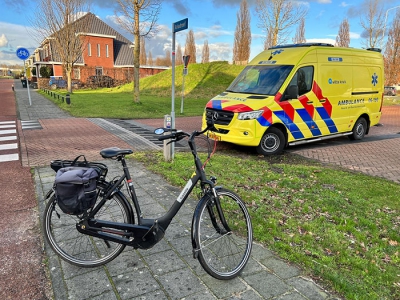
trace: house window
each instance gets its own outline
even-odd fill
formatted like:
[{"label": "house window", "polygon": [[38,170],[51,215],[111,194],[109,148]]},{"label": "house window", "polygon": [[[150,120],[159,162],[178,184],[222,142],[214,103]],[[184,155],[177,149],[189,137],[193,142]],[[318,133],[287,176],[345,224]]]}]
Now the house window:
[{"label": "house window", "polygon": [[103,68],[101,67],[96,67],[96,75],[99,76],[103,75]]},{"label": "house window", "polygon": [[91,56],[91,45],[92,44],[88,43],[88,56]]},{"label": "house window", "polygon": [[109,57],[109,46],[110,45],[106,44],[106,57]]},{"label": "house window", "polygon": [[80,79],[80,69],[78,68],[74,68],[73,73],[74,79]]},{"label": "house window", "polygon": [[100,57],[100,44],[97,44],[97,56]]}]

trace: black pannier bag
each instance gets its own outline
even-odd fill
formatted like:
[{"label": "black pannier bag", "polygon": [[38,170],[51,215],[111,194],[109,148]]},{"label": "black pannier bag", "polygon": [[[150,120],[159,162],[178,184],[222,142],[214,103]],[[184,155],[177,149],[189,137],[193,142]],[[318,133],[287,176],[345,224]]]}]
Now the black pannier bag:
[{"label": "black pannier bag", "polygon": [[87,210],[93,207],[96,201],[97,192],[96,191],[96,185],[99,174],[94,168],[88,167],[69,166],[69,167],[60,168],[57,172],[54,184],[55,195],[59,206],[64,213],[74,215],[78,215],[82,214]]}]

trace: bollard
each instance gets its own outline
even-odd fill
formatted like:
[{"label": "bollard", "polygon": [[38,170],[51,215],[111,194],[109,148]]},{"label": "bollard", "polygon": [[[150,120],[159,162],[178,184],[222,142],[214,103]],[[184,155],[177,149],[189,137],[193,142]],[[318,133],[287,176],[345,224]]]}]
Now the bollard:
[{"label": "bollard", "polygon": [[[164,140],[163,148],[164,156],[165,161],[171,161],[173,158],[171,148],[171,143],[169,144],[167,143],[171,140]],[[171,129],[171,116],[169,115],[164,115],[164,128]],[[166,132],[163,134],[170,134],[170,132]]]},{"label": "bollard", "polygon": [[14,85],[12,83],[12,91],[14,91]]},{"label": "bollard", "polygon": [[69,106],[70,104],[70,94],[67,93],[66,96],[66,102]]}]

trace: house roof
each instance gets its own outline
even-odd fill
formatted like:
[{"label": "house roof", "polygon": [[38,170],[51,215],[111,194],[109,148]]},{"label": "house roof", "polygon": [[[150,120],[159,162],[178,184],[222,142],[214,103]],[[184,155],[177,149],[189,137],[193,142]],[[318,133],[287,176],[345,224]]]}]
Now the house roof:
[{"label": "house roof", "polygon": [[[110,26],[97,17],[92,13],[88,13],[74,22],[87,22],[88,26],[87,31],[83,34],[90,36],[100,36],[111,37],[113,38],[114,60],[114,67],[133,66],[133,51],[131,47],[132,42],[130,41]],[[59,54],[53,51],[53,61],[61,61]],[[51,49],[56,49],[53,45],[54,41],[50,38],[48,40],[51,46]],[[76,63],[83,63],[82,57],[80,57]]]}]

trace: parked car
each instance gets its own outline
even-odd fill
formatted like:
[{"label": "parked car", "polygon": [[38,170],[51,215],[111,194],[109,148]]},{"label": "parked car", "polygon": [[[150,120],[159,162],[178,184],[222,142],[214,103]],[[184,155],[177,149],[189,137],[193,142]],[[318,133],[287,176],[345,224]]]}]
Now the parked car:
[{"label": "parked car", "polygon": [[397,87],[391,86],[385,86],[384,89],[384,94],[390,96],[396,96],[397,91],[396,88]]},{"label": "parked car", "polygon": [[92,76],[89,76],[88,79],[88,85],[102,87],[110,87],[114,86],[114,80],[112,77],[105,75],[96,75]]},{"label": "parked car", "polygon": [[[49,85],[52,90],[54,90],[58,88],[67,88],[67,81],[65,80],[61,77],[51,76],[49,81]],[[81,84],[79,80],[72,80],[72,87],[76,89],[80,87]]]}]

